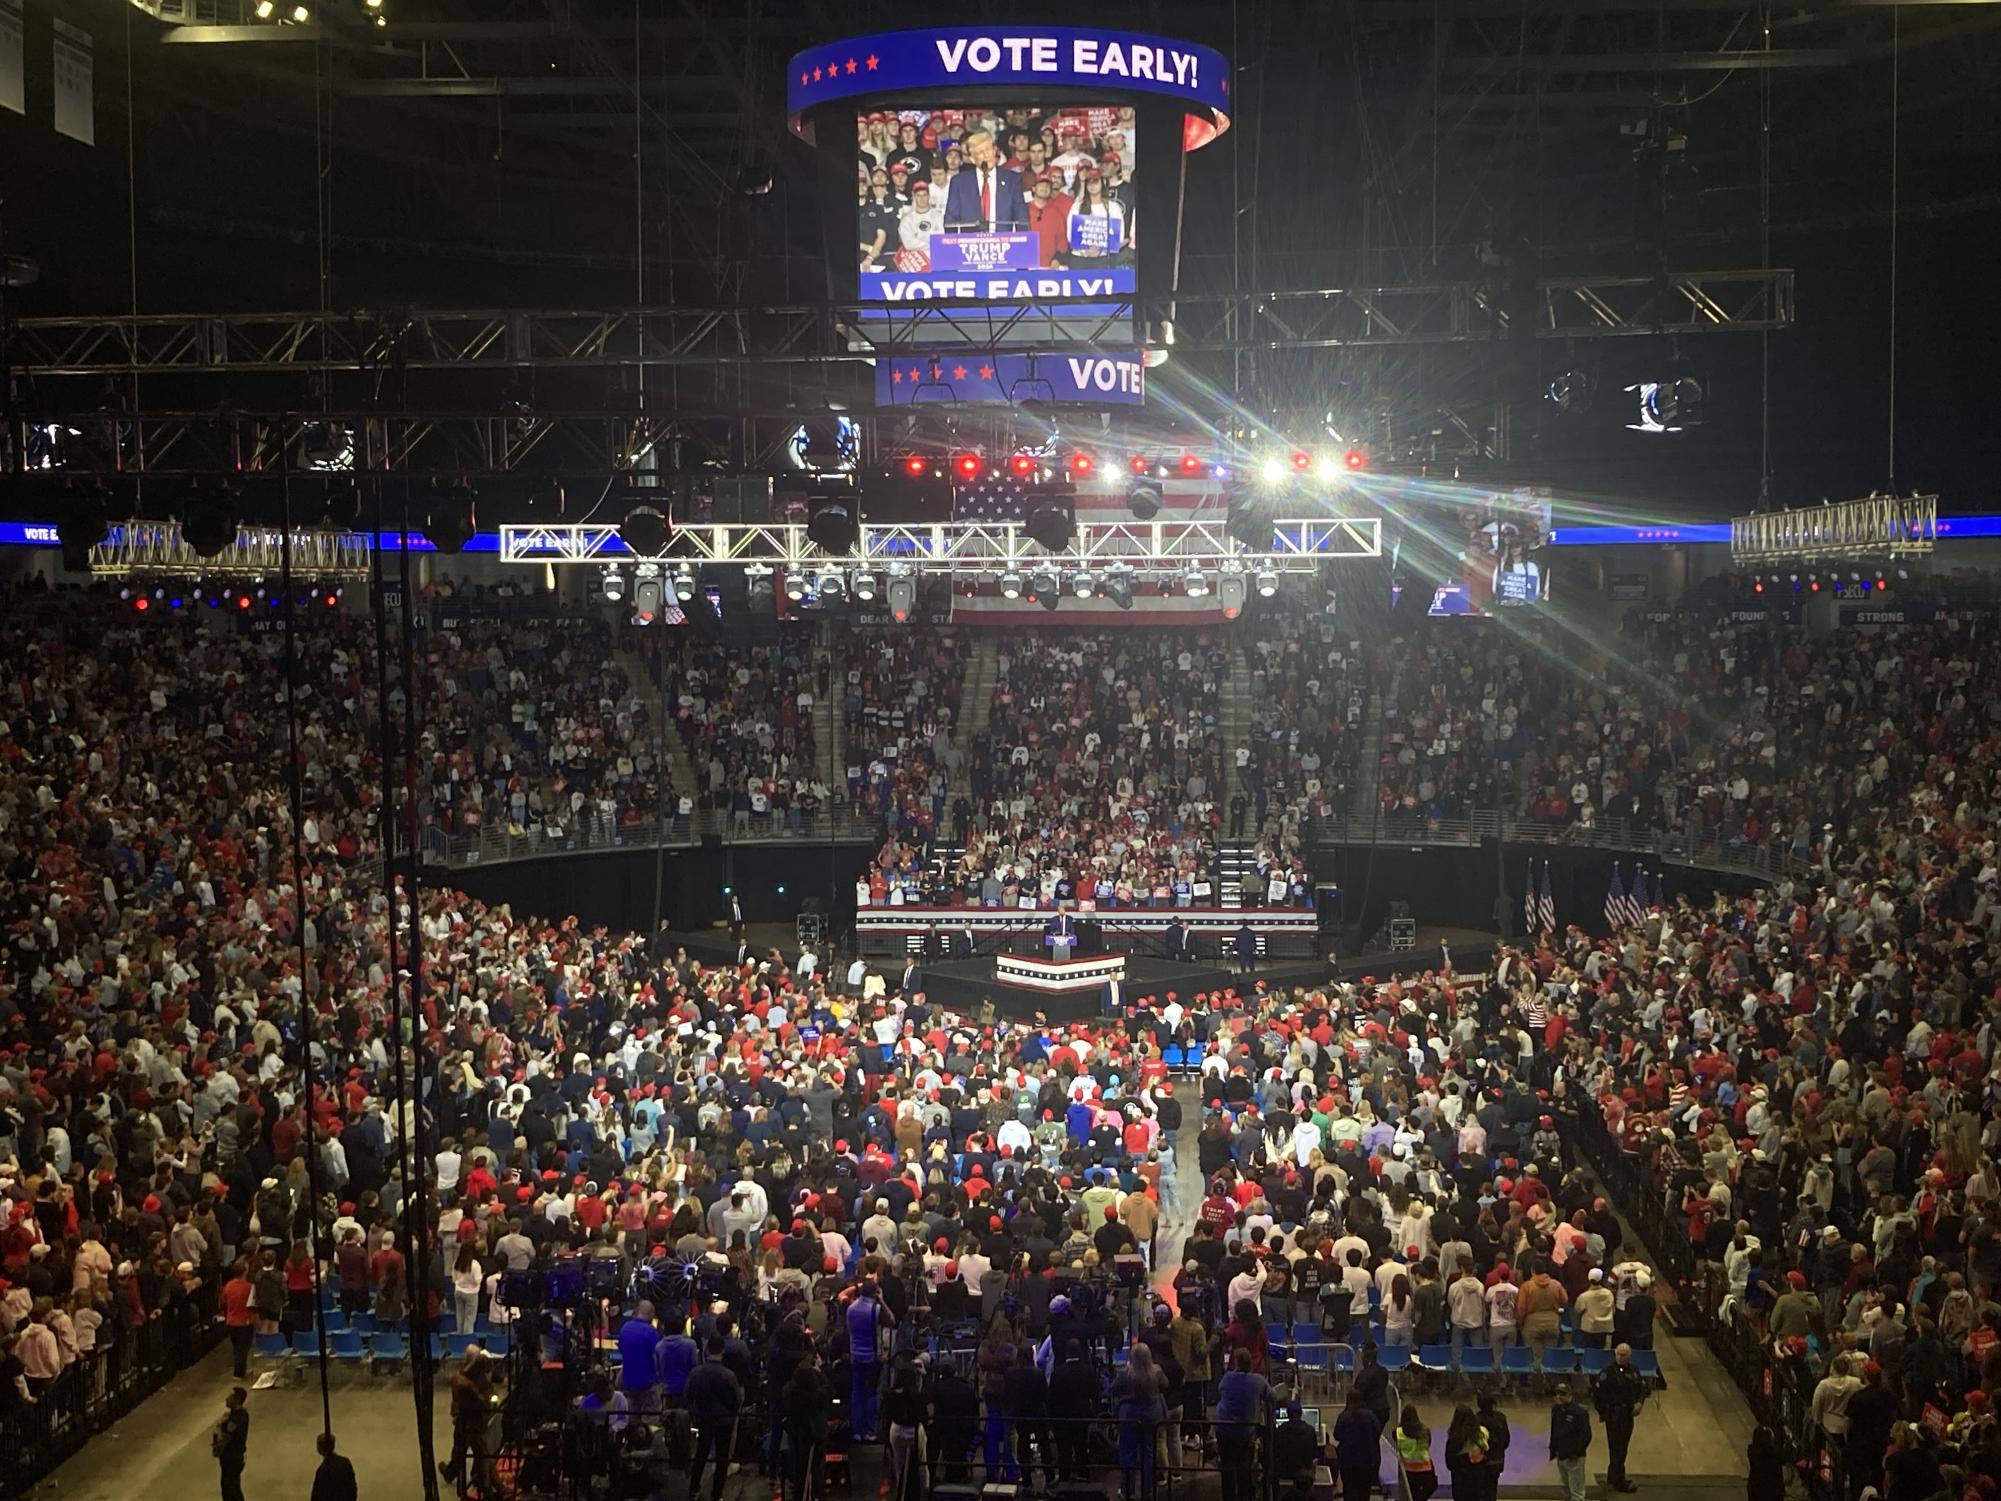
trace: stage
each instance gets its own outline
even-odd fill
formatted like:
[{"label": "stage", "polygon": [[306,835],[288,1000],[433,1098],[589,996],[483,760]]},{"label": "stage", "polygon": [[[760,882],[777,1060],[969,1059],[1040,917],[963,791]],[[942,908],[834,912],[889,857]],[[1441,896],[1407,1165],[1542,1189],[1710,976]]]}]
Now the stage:
[{"label": "stage", "polygon": [[[1074,1021],[1100,1015],[1105,994],[1102,986],[1085,991],[1047,992],[995,980],[996,959],[990,956],[970,959],[945,960],[923,966],[920,979],[928,1001],[962,1014],[977,1014],[983,1000],[992,999],[997,1014],[1009,1021],[1028,1022],[1040,1015],[1052,1022]],[[1226,970],[1201,963],[1183,963],[1127,954],[1122,994],[1128,1006],[1148,997],[1162,998],[1172,990],[1185,1005],[1196,993],[1217,990],[1238,982]],[[1245,988],[1255,979],[1254,975],[1240,981]]]}]

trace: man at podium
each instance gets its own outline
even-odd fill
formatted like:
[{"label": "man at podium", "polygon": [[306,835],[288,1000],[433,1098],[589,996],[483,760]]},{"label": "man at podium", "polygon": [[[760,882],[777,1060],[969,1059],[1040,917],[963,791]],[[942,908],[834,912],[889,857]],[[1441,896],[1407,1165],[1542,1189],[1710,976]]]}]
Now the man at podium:
[{"label": "man at podium", "polygon": [[1072,958],[1077,942],[1077,931],[1076,922],[1068,910],[1060,910],[1045,926],[1044,945],[1052,961]]}]

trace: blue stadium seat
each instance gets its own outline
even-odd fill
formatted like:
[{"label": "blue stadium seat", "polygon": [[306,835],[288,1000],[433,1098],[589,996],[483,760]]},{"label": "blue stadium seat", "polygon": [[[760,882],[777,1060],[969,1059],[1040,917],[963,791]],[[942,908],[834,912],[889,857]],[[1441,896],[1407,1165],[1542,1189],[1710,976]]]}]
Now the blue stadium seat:
[{"label": "blue stadium seat", "polygon": [[1586,1377],[1595,1377],[1610,1367],[1613,1360],[1613,1351],[1601,1348],[1596,1349],[1586,1348],[1578,1351],[1578,1368]]},{"label": "blue stadium seat", "polygon": [[[1334,1373],[1345,1374],[1352,1373],[1356,1367],[1356,1355],[1352,1346],[1345,1344],[1338,1344],[1327,1347],[1330,1354],[1330,1368]],[[1408,1351],[1407,1346],[1404,1351],[1404,1364],[1408,1364]],[[1388,1361],[1384,1359],[1383,1364],[1388,1367]]]},{"label": "blue stadium seat", "polygon": [[1423,1345],[1417,1355],[1417,1364],[1424,1370],[1434,1372],[1442,1372],[1451,1370],[1452,1350],[1449,1344],[1440,1343]]},{"label": "blue stadium seat", "polygon": [[1328,1368],[1329,1360],[1329,1347],[1323,1342],[1317,1324],[1299,1324],[1293,1326],[1292,1333],[1294,1358],[1302,1370],[1322,1371]]},{"label": "blue stadium seat", "polygon": [[1532,1350],[1522,1345],[1515,1345],[1504,1348],[1501,1353],[1500,1369],[1505,1374],[1511,1376],[1529,1376],[1533,1374],[1534,1367]]},{"label": "blue stadium seat", "polygon": [[402,1334],[393,1332],[379,1332],[367,1342],[371,1362],[400,1364],[408,1358],[408,1348],[406,1340]]},{"label": "blue stadium seat", "polygon": [[462,1362],[468,1353],[478,1341],[478,1336],[471,1333],[455,1333],[445,1337],[448,1358]]},{"label": "blue stadium seat", "polygon": [[329,1333],[329,1353],[337,1360],[358,1362],[367,1359],[369,1354],[359,1333],[349,1329]]},{"label": "blue stadium seat", "polygon": [[[1404,1345],[1385,1345],[1378,1350],[1379,1364],[1387,1371],[1393,1374],[1405,1372],[1411,1367],[1413,1356],[1412,1346]],[[1426,1352],[1436,1349],[1444,1351],[1443,1360],[1449,1365],[1449,1346],[1426,1346]]]},{"label": "blue stadium seat", "polygon": [[1575,1372],[1578,1366],[1578,1352],[1575,1348],[1552,1346],[1544,1352],[1543,1371],[1545,1375],[1560,1376],[1568,1376]]},{"label": "blue stadium seat", "polygon": [[1633,1363],[1636,1370],[1649,1380],[1658,1381],[1660,1376],[1660,1364],[1658,1352],[1652,1349],[1641,1349],[1633,1351]]},{"label": "blue stadium seat", "polygon": [[1468,1346],[1462,1353],[1460,1367],[1462,1373],[1471,1376],[1481,1376],[1493,1374],[1496,1368],[1494,1352],[1490,1347],[1484,1348]]},{"label": "blue stadium seat", "polygon": [[259,1332],[254,1335],[253,1344],[254,1353],[259,1357],[273,1359],[281,1359],[289,1355],[290,1349],[282,1332],[269,1333]]},{"label": "blue stadium seat", "polygon": [[323,1318],[324,1330],[329,1336],[346,1331],[351,1327],[347,1315],[339,1309],[333,1309],[324,1313]]},{"label": "blue stadium seat", "polygon": [[1162,1058],[1164,1066],[1170,1070],[1176,1070],[1183,1067],[1185,1058],[1183,1050],[1179,1044],[1167,1044],[1162,1051]]},{"label": "blue stadium seat", "polygon": [[320,1352],[320,1343],[317,1331],[302,1331],[293,1336],[292,1352],[303,1358],[317,1359]]},{"label": "blue stadium seat", "polygon": [[375,1316],[372,1312],[364,1311],[353,1316],[350,1322],[353,1330],[364,1336],[372,1335],[377,1327]]}]

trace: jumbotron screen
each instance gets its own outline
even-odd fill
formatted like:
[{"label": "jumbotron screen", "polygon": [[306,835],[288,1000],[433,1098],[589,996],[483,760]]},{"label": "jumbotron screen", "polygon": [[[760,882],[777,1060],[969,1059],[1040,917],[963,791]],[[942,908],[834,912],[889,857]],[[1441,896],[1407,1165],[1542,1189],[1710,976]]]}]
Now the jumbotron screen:
[{"label": "jumbotron screen", "polygon": [[858,300],[893,304],[952,299],[1016,305],[1057,297],[1117,296],[1135,290],[1137,228],[1135,176],[1138,128],[1133,106],[1021,104],[963,108],[877,108],[856,116]]},{"label": "jumbotron screen", "polygon": [[1551,498],[1534,488],[1495,492],[1459,513],[1460,535],[1457,556],[1457,577],[1436,587],[1429,614],[1481,616],[1543,604],[1549,598],[1549,579],[1543,551],[1551,533]]}]

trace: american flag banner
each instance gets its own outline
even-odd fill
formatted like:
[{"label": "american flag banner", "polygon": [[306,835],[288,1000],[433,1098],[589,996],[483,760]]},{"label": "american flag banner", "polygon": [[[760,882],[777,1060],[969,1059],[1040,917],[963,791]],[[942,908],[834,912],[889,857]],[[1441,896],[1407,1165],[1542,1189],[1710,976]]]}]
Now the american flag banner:
[{"label": "american flag banner", "polygon": [[1654,874],[1651,902],[1652,907],[1665,911],[1668,905],[1661,874],[1657,870]]},{"label": "american flag banner", "polygon": [[[955,521],[1023,525],[1041,500],[1063,506],[1081,525],[1121,525],[1135,529],[1130,550],[1135,566],[1143,567],[1154,524],[1164,529],[1163,541],[1171,540],[1177,528],[1199,521],[1221,527],[1228,514],[1228,497],[1206,462],[1198,472],[1175,471],[1153,481],[1160,491],[1159,511],[1143,523],[1130,509],[1131,474],[1124,466],[1108,462],[1094,475],[1052,489],[1001,464],[953,487],[953,514]],[[1104,598],[1101,584],[1091,599],[1065,598],[1053,617],[1026,594],[1011,601],[990,584],[954,598],[953,617],[960,622],[1072,624],[1089,627],[1223,624],[1225,617],[1215,593],[1191,598],[1177,585],[1158,587],[1143,583],[1134,589],[1132,609],[1124,612]],[[1067,574],[1075,562],[1054,562]]]},{"label": "american flag banner", "polygon": [[1611,870],[1603,911],[1607,928],[1616,928],[1622,923],[1626,897],[1622,887],[1618,866],[1614,864]]},{"label": "american flag banner", "polygon": [[1547,933],[1553,933],[1556,925],[1556,909],[1551,880],[1550,862],[1545,859],[1543,866],[1539,914],[1542,928]]},{"label": "american flag banner", "polygon": [[1624,900],[1623,909],[1624,920],[1629,924],[1638,924],[1644,917],[1644,895],[1646,883],[1646,873],[1643,867],[1636,867],[1635,876]]}]

